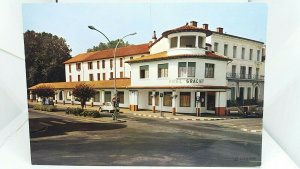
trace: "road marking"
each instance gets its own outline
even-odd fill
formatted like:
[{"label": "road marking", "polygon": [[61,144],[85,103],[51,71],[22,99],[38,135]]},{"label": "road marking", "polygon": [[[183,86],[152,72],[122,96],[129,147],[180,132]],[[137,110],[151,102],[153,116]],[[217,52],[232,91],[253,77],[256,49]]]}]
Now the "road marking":
[{"label": "road marking", "polygon": [[50,122],[58,124],[64,124],[66,123],[55,121],[50,121]]},{"label": "road marking", "polygon": [[39,123],[46,126],[52,126],[52,125],[47,123],[41,122]]}]

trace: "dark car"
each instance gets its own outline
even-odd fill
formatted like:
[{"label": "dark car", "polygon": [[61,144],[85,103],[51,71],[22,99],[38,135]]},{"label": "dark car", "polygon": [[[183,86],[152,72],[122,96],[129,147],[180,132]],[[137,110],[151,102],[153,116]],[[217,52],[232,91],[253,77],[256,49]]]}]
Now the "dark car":
[{"label": "dark car", "polygon": [[262,118],[263,116],[263,107],[257,107],[253,110],[249,111],[245,111],[243,115],[243,117],[249,118],[253,117],[251,118]]}]

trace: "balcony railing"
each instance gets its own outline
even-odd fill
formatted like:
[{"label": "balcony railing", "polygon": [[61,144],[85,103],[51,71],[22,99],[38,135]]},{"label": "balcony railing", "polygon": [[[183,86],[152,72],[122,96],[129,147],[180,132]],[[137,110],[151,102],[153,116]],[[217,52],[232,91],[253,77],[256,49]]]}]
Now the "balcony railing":
[{"label": "balcony railing", "polygon": [[248,80],[264,80],[264,76],[255,74],[248,74],[232,73],[227,73],[226,75],[227,79],[233,79]]}]

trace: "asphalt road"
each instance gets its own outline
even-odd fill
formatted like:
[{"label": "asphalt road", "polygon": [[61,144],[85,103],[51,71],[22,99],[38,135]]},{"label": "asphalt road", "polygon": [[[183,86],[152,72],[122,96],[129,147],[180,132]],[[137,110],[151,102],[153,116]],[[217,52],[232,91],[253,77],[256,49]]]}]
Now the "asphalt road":
[{"label": "asphalt road", "polygon": [[[165,119],[154,119],[129,116],[121,118],[127,122],[119,123],[109,122],[99,123],[74,121],[72,118],[60,117],[52,115],[47,115],[34,112],[30,112],[30,125],[31,131],[37,126],[42,129],[35,132],[31,132],[31,140],[32,163],[40,165],[82,165],[119,166],[259,166],[261,162],[261,133],[249,133],[224,125],[231,121],[219,121],[208,122],[198,121],[169,121]],[[242,121],[234,119],[236,123],[257,123],[251,119]]]}]

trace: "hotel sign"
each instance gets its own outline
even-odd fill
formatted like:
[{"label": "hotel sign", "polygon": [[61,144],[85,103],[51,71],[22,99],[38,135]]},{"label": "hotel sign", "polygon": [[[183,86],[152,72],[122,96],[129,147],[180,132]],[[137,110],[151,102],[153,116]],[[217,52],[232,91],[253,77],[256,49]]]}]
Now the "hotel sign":
[{"label": "hotel sign", "polygon": [[196,84],[203,83],[204,81],[204,79],[194,78],[186,78],[182,79],[175,79],[169,80],[169,83],[172,84]]}]

